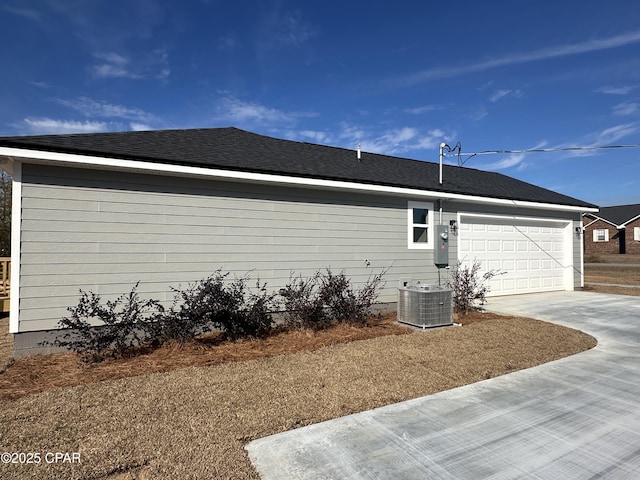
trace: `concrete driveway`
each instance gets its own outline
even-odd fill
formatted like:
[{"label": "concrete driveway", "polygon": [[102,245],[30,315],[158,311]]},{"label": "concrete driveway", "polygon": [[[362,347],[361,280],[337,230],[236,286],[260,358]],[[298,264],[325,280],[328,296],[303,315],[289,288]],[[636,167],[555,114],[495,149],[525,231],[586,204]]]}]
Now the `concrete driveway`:
[{"label": "concrete driveway", "polygon": [[490,310],[547,320],[585,331],[598,339],[599,345],[590,351],[543,365],[456,389],[278,434],[251,442],[247,447],[251,460],[264,480],[289,479],[385,479],[403,480],[448,479],[640,479],[640,298],[581,292],[554,292],[549,293],[493,298],[487,306]]}]

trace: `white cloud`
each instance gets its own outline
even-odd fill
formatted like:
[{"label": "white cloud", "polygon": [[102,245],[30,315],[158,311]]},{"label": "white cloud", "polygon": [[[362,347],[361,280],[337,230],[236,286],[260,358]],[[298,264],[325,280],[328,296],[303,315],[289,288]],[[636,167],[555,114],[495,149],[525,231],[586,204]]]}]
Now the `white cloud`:
[{"label": "white cloud", "polygon": [[130,124],[130,129],[133,131],[147,131],[152,130],[154,129],[150,126],[142,123],[132,122]]},{"label": "white cloud", "polygon": [[455,77],[471,73],[493,69],[499,67],[528,63],[550,59],[615,48],[640,42],[640,31],[634,31],[603,39],[589,40],[575,44],[554,46],[529,52],[511,54],[475,63],[471,63],[459,66],[447,66],[424,70],[416,73],[391,79],[390,84],[397,86],[410,86],[436,79]]},{"label": "white cloud", "polygon": [[158,120],[155,116],[140,109],[127,107],[120,105],[94,100],[87,97],[80,97],[73,99],[55,99],[57,103],[72,109],[88,117],[115,118],[120,118],[142,122],[153,122]]},{"label": "white cloud", "polygon": [[599,132],[594,132],[585,136],[582,141],[568,144],[564,144],[556,146],[557,149],[575,149],[563,152],[566,157],[585,157],[597,155],[599,151],[596,147],[615,145],[622,139],[632,135],[636,135],[640,130],[640,124],[636,123],[629,123],[612,126]]},{"label": "white cloud", "polygon": [[313,142],[327,145],[331,143],[331,135],[322,131],[305,130],[298,132],[299,137],[304,138],[311,139]]},{"label": "white cloud", "polygon": [[39,12],[34,9],[26,8],[19,8],[3,5],[0,9],[12,14],[38,22],[41,21],[41,16]]},{"label": "white cloud", "polygon": [[50,88],[49,84],[45,82],[31,81],[27,82],[31,85],[41,89],[46,89]]},{"label": "white cloud", "polygon": [[236,36],[231,34],[218,38],[218,50],[224,51],[228,51],[235,50],[239,46],[239,42]]},{"label": "white cloud", "polygon": [[142,77],[128,68],[129,60],[118,54],[112,52],[108,53],[104,53],[94,54],[95,57],[104,62],[97,65],[92,65],[91,70],[94,77],[102,79],[107,78],[123,78],[138,79]]},{"label": "white cloud", "polygon": [[87,121],[83,122],[62,120],[58,120],[47,118],[27,118],[23,120],[23,126],[32,134],[57,134],[80,133],[92,133],[106,131],[108,125],[104,122],[97,122]]},{"label": "white cloud", "polygon": [[525,158],[525,153],[518,153],[516,154],[511,154],[503,159],[481,166],[485,170],[501,170],[513,167],[518,165],[522,163]]},{"label": "white cloud", "polygon": [[606,129],[598,133],[591,136],[596,138],[592,145],[594,146],[601,145],[607,145],[612,144],[623,138],[638,132],[639,128],[638,124],[634,123],[628,123],[614,126]]},{"label": "white cloud", "polygon": [[237,124],[288,124],[296,121],[301,118],[318,116],[312,112],[289,112],[270,107],[257,103],[243,101],[233,96],[226,96],[221,99],[214,116],[216,120],[233,122]]},{"label": "white cloud", "polygon": [[417,115],[433,111],[438,109],[439,108],[433,105],[425,105],[419,107],[407,108],[403,110],[406,113]]},{"label": "white cloud", "polygon": [[170,74],[168,55],[165,49],[156,49],[133,62],[128,58],[117,53],[111,52],[95,53],[93,56],[101,62],[91,66],[90,71],[93,77],[98,79],[121,78],[135,79],[154,78],[165,80]]},{"label": "white cloud", "polygon": [[613,106],[613,114],[618,116],[622,116],[631,115],[638,112],[640,108],[640,104],[633,102],[626,102]]},{"label": "white cloud", "polygon": [[[519,170],[521,170],[526,167],[525,159],[528,154],[523,152],[521,153],[513,153],[499,160],[486,164],[481,164],[481,168],[484,170],[489,170],[493,171],[498,170],[502,170],[515,167]],[[531,150],[542,149],[547,145],[548,141],[541,141],[536,145],[526,150]]]},{"label": "white cloud", "polygon": [[473,121],[480,121],[486,117],[487,117],[488,113],[485,107],[481,106],[480,108],[473,112],[468,115],[469,118]]},{"label": "white cloud", "polygon": [[309,23],[303,19],[302,15],[299,11],[289,12],[280,12],[280,4],[276,4],[276,9],[263,17],[263,22],[258,40],[258,47],[261,49],[271,49],[283,46],[289,46],[300,47],[316,35],[316,29]]},{"label": "white cloud", "polygon": [[356,148],[360,143],[362,151],[391,155],[396,155],[418,150],[428,150],[433,149],[435,154],[437,154],[437,148],[442,141],[449,141],[452,137],[439,129],[434,129],[423,132],[413,127],[404,127],[387,130],[377,134],[370,134],[366,128],[345,124],[343,124],[341,133],[339,135],[348,148]]},{"label": "white cloud", "polygon": [[489,99],[490,102],[496,102],[508,96],[519,98],[521,94],[520,90],[499,89],[494,92]]},{"label": "white cloud", "polygon": [[629,93],[637,87],[635,86],[624,86],[620,87],[603,87],[597,90],[596,91],[600,93],[618,95],[625,95]]}]

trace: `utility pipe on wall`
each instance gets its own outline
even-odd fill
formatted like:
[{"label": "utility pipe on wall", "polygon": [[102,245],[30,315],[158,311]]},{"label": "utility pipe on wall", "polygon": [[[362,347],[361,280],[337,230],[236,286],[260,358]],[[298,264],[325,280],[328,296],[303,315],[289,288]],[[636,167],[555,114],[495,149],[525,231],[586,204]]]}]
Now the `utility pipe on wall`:
[{"label": "utility pipe on wall", "polygon": [[443,166],[444,148],[448,145],[444,142],[440,144],[439,149],[439,184],[442,185],[443,181]]}]

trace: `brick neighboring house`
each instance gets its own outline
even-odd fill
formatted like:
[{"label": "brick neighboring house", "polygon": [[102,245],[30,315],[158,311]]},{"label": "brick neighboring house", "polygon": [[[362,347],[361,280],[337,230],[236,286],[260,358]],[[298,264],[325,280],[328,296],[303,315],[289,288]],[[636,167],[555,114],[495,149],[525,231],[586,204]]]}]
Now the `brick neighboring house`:
[{"label": "brick neighboring house", "polygon": [[598,213],[584,213],[583,218],[584,240],[585,254],[640,254],[640,204],[631,204],[618,206],[602,207]]}]

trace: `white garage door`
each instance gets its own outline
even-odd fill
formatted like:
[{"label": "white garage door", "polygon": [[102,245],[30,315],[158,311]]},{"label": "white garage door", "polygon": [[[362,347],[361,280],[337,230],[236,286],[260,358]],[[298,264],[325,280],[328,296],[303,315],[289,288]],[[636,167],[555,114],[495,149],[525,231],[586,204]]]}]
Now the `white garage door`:
[{"label": "white garage door", "polygon": [[469,215],[461,215],[459,225],[459,248],[458,257],[463,264],[470,266],[475,260],[481,264],[481,274],[490,270],[497,270],[506,272],[490,281],[490,295],[503,295],[567,289],[571,281],[570,228],[568,222],[520,219],[515,219]]}]

